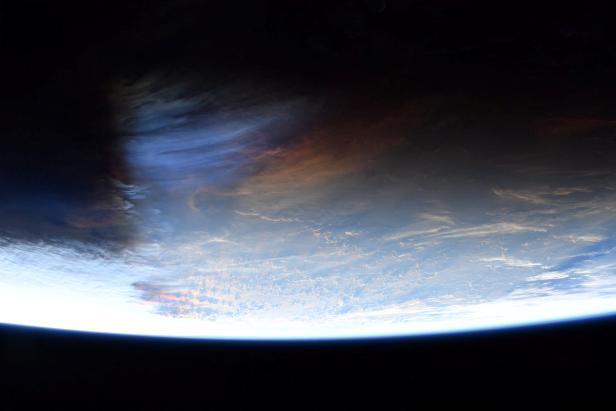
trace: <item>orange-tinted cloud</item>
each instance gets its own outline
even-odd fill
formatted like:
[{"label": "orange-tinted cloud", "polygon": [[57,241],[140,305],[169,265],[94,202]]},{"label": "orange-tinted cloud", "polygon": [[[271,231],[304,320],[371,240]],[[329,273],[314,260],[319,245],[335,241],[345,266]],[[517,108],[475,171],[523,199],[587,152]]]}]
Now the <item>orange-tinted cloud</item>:
[{"label": "orange-tinted cloud", "polygon": [[408,141],[413,132],[427,121],[426,109],[414,102],[388,111],[380,109],[375,112],[358,111],[354,116],[351,112],[342,118],[334,119],[298,138],[297,142],[286,147],[270,150],[267,155],[259,157],[264,163],[260,170],[241,185],[238,191],[244,194],[288,193],[325,184],[341,176],[352,174],[364,169],[383,155]]}]

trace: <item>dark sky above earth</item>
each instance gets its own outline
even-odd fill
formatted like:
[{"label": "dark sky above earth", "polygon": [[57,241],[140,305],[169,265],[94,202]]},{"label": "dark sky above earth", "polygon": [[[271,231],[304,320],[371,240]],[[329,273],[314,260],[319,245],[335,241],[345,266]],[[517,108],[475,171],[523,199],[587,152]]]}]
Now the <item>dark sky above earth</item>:
[{"label": "dark sky above earth", "polygon": [[[566,168],[573,163],[610,162],[613,147],[602,136],[616,125],[613,105],[614,27],[609,24],[610,2],[587,2],[556,6],[534,2],[484,2],[367,0],[338,2],[316,1],[260,1],[250,2],[146,1],[73,3],[33,1],[3,2],[1,11],[0,48],[3,57],[0,131],[4,140],[0,168],[2,202],[0,208],[5,236],[23,238],[42,236],[106,241],[111,248],[130,244],[133,231],[117,205],[122,197],[109,183],[109,175],[129,185],[131,177],[117,152],[122,132],[118,119],[117,89],[154,76],[171,83],[180,77],[185,84],[174,98],[187,98],[210,91],[216,95],[205,108],[223,113],[231,107],[251,108],[288,97],[317,101],[298,133],[294,128],[261,145],[258,150],[283,149],[289,163],[300,164],[298,172],[306,179],[314,170],[300,168],[303,160],[321,158],[320,167],[352,167],[371,160],[379,150],[389,150],[410,139],[422,150],[457,147],[497,158],[511,151]],[[364,138],[356,131],[376,122],[383,130]],[[294,144],[316,128],[309,146]],[[268,184],[276,184],[276,175],[265,175]],[[466,138],[463,130],[483,130]],[[147,93],[163,90],[154,82]],[[279,174],[294,173],[284,167]],[[118,118],[129,121],[125,112]]]}]

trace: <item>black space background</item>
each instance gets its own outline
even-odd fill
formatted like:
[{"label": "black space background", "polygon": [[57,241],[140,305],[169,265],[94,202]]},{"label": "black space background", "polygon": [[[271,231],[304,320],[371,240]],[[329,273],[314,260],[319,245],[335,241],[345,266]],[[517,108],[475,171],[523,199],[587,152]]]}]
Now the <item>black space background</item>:
[{"label": "black space background", "polygon": [[423,409],[425,403],[434,406],[451,403],[477,405],[526,407],[530,404],[550,404],[587,403],[597,400],[609,400],[613,391],[616,366],[616,319],[604,319],[510,330],[431,337],[327,342],[218,342],[113,336],[9,327],[0,328],[0,357],[3,399],[3,406],[19,408],[34,401],[50,404],[67,403],[86,408],[97,407],[108,409],[246,409],[280,407],[305,410],[338,409]]},{"label": "black space background", "polygon": [[[90,182],[109,172],[108,153],[113,138],[103,87],[115,75],[138,75],[151,69],[224,71],[230,68],[239,76],[284,77],[307,88],[326,87],[344,78],[371,79],[378,89],[408,87],[423,92],[472,89],[479,94],[520,95],[529,90],[553,90],[565,84],[594,92],[609,102],[614,85],[614,28],[610,2],[555,2],[349,1],[340,2],[310,1],[201,2],[179,1],[76,2],[0,1],[0,40],[1,60],[0,129],[2,136],[0,196],[22,191],[27,199],[42,189],[75,200],[87,196]],[[281,405],[289,409],[413,409],[419,400],[475,403],[496,396],[495,407],[514,402],[525,407],[520,398],[539,393],[551,401],[588,400],[608,395],[616,383],[616,320],[610,318],[566,324],[434,337],[336,342],[300,343],[205,342],[74,333],[4,326],[0,328],[0,408],[17,409],[31,401],[72,401],[86,409],[101,405],[108,408],[173,409],[183,406],[217,409]],[[21,235],[36,236],[37,232],[28,226]]]}]

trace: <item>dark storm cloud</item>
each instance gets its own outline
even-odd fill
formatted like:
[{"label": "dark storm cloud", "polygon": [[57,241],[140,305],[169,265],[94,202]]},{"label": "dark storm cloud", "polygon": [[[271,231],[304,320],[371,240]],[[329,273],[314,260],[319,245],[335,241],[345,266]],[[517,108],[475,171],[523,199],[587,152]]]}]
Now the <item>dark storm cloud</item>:
[{"label": "dark storm cloud", "polygon": [[109,71],[108,51],[98,18],[108,19],[112,16],[94,4],[88,8],[59,3],[27,2],[3,2],[0,49],[2,53],[0,111],[0,135],[2,142],[0,153],[0,236],[15,240],[40,241],[56,241],[75,240],[89,242],[106,247],[123,246],[132,236],[126,214],[125,200],[111,179],[112,143],[114,139],[104,87]]},{"label": "dark storm cloud", "polygon": [[[0,127],[3,143],[0,155],[0,213],[2,217],[2,234],[27,238],[42,236],[89,238],[95,242],[100,235],[109,239],[115,237],[122,242],[130,233],[114,230],[105,234],[103,221],[115,220],[112,226],[122,226],[122,213],[114,211],[122,208],[120,199],[115,198],[120,194],[109,181],[109,162],[112,154],[108,148],[108,140],[113,137],[106,117],[103,97],[92,90],[93,85],[76,79],[68,80],[56,74],[49,85],[35,87],[29,82],[37,80],[26,77],[9,78],[4,81],[20,83],[10,85],[18,95],[4,94],[2,104]],[[97,224],[88,224],[91,229],[85,229],[84,219],[99,220]],[[82,220],[78,225],[72,223],[77,220]],[[92,229],[95,225],[102,229]]]}]

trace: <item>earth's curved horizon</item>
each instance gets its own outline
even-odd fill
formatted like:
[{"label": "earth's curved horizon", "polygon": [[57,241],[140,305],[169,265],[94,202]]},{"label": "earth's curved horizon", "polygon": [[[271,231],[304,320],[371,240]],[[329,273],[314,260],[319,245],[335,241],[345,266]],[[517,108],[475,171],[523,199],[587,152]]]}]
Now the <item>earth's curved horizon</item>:
[{"label": "earth's curved horizon", "polygon": [[232,339],[329,339],[423,335],[502,328],[616,315],[616,119],[610,41],[598,27],[558,20],[551,26],[521,13],[527,24],[471,30],[458,17],[460,12],[472,21],[475,12],[459,6],[441,9],[418,3],[408,10],[397,2],[357,2],[331,9],[305,5],[305,14],[280,6],[239,10],[195,4],[153,6],[108,16],[110,26],[67,26],[42,46],[7,42],[0,130],[4,143],[0,170],[0,323],[119,334]]}]

